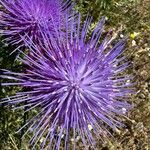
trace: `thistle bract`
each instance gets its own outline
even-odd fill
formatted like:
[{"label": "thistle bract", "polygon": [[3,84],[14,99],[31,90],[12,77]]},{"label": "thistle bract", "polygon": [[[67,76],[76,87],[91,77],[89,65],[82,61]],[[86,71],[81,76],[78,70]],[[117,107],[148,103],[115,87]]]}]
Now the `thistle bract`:
[{"label": "thistle bract", "polygon": [[[12,0],[0,0],[1,9],[0,12],[0,29],[1,34],[5,36],[7,40],[11,43],[16,44],[20,43],[22,41],[19,35],[23,36],[27,34],[33,39],[35,39],[39,38],[39,30],[49,30],[49,32],[53,33],[54,31],[53,26],[63,26],[63,22],[64,18],[65,10],[69,4],[68,5],[69,1],[63,2],[63,0]],[[46,22],[48,25],[48,29],[45,29],[43,22]]]},{"label": "thistle bract", "polygon": [[88,29],[91,22],[91,18],[87,17],[83,27],[80,22],[81,20],[79,15],[77,24],[72,20],[69,25],[67,20],[65,26],[67,32],[65,35],[60,33],[53,38],[51,34],[42,34],[45,45],[40,44],[36,45],[30,40],[25,40],[26,44],[33,53],[32,58],[24,53],[24,59],[18,58],[27,66],[26,73],[15,73],[8,71],[4,71],[4,75],[2,77],[18,81],[19,82],[7,83],[3,83],[3,85],[19,85],[26,88],[26,91],[17,93],[17,96],[10,97],[9,104],[19,104],[26,101],[26,105],[19,106],[15,108],[22,108],[27,107],[26,112],[38,107],[39,113],[29,121],[26,125],[22,127],[29,126],[27,133],[31,130],[34,134],[30,142],[35,147],[38,141],[42,140],[41,149],[48,148],[54,148],[58,150],[60,149],[60,145],[64,142],[65,149],[67,149],[68,143],[71,139],[74,144],[74,149],[76,149],[76,144],[79,136],[85,147],[90,146],[95,147],[95,138],[100,137],[102,138],[110,135],[109,128],[115,130],[124,126],[121,122],[121,117],[132,107],[126,101],[128,98],[128,94],[132,93],[132,89],[131,76],[123,74],[124,70],[130,65],[122,54],[126,40],[121,40],[111,48],[108,47],[112,40],[108,34],[104,40],[100,40],[103,29],[104,19],[100,21],[89,38]]}]

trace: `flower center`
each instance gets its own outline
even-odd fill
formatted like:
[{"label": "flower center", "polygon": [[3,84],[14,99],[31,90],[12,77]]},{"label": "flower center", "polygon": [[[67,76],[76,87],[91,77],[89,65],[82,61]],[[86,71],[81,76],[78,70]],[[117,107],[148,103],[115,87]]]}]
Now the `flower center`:
[{"label": "flower center", "polygon": [[79,89],[79,84],[75,82],[72,82],[71,84],[71,88],[77,90]]}]

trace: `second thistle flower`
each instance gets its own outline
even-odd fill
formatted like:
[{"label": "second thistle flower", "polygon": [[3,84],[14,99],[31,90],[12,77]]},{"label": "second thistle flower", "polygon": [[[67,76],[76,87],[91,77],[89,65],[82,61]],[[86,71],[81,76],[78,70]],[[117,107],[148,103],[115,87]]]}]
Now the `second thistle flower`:
[{"label": "second thistle flower", "polygon": [[20,36],[28,35],[33,39],[35,40],[40,37],[39,32],[40,34],[39,28],[42,30],[46,27],[41,23],[46,22],[48,25],[48,29],[51,34],[53,34],[54,30],[54,25],[56,29],[59,26],[63,26],[64,22],[64,17],[65,11],[64,11],[69,5],[68,6],[69,1],[64,2],[63,0],[0,0],[1,9],[0,10],[0,31],[1,35],[4,35],[7,40],[11,43],[16,44],[20,43],[22,40]]}]

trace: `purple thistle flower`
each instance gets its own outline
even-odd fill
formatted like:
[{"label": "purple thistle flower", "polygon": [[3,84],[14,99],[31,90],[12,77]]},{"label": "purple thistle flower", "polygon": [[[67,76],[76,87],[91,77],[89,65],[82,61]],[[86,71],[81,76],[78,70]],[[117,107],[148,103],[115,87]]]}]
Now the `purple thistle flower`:
[{"label": "purple thistle flower", "polygon": [[20,43],[22,40],[19,35],[23,36],[27,34],[31,37],[31,38],[36,39],[40,36],[39,33],[39,29],[40,27],[43,31],[45,28],[42,23],[46,21],[49,25],[48,28],[49,32],[53,33],[54,32],[53,27],[53,21],[55,24],[55,26],[63,26],[63,22],[64,18],[65,10],[69,5],[69,1],[63,2],[63,0],[13,0],[0,0],[0,4],[2,7],[0,11],[0,29],[1,34],[5,36],[7,40],[11,43],[16,44]]},{"label": "purple thistle flower", "polygon": [[65,149],[67,149],[69,140],[73,138],[75,150],[76,148],[77,137],[80,137],[85,147],[90,146],[95,147],[95,137],[99,137],[103,138],[112,134],[109,131],[109,127],[115,131],[120,128],[125,126],[121,123],[121,117],[132,107],[127,102],[129,94],[132,93],[132,89],[133,85],[131,81],[132,77],[129,75],[125,75],[124,72],[129,65],[129,64],[126,60],[125,56],[122,55],[125,43],[125,40],[122,40],[116,44],[112,48],[108,47],[113,39],[108,34],[104,40],[100,43],[100,39],[103,29],[104,19],[101,20],[95,28],[90,38],[87,38],[89,25],[90,26],[91,20],[88,16],[83,26],[81,26],[80,14],[78,17],[78,24],[74,24],[73,19],[69,25],[68,22],[68,15],[66,18],[66,35],[60,32],[53,38],[51,34],[43,33],[44,45],[39,43],[38,45],[32,42],[32,40],[24,40],[29,49],[33,54],[32,58],[24,53],[24,58],[19,57],[20,61],[27,65],[26,73],[16,73],[4,70],[4,74],[0,77],[18,81],[19,82],[2,83],[3,86],[18,85],[26,88],[28,91],[16,93],[16,96],[12,96],[8,102],[11,104],[19,104],[26,101],[26,105],[16,106],[16,108],[14,109],[28,107],[27,112],[35,108],[40,108],[38,114],[35,116],[18,131],[27,126],[29,127],[26,133],[33,131],[34,135],[30,141],[34,149],[37,143],[42,138],[41,149],[48,148],[54,148],[58,150],[60,149],[61,142],[63,139]]}]

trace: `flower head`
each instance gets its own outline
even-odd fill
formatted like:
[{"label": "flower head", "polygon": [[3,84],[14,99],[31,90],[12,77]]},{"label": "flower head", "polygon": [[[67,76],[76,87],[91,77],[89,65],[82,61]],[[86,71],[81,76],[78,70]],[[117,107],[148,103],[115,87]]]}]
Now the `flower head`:
[{"label": "flower head", "polygon": [[[110,49],[109,45],[112,40],[109,35],[100,43],[100,39],[103,29],[104,19],[101,20],[95,28],[90,38],[86,38],[88,34],[88,29],[92,18],[87,18],[83,26],[81,26],[80,14],[78,17],[78,24],[74,24],[74,20],[70,25],[66,20],[66,35],[60,33],[54,38],[49,34],[42,34],[45,44],[43,45],[40,44],[36,45],[32,41],[24,40],[34,55],[31,57],[25,54],[24,59],[20,58],[21,61],[28,66],[26,73],[14,73],[9,71],[5,71],[2,77],[19,81],[14,83],[3,83],[3,85],[21,85],[22,87],[26,87],[26,91],[18,93],[10,99],[9,103],[16,104],[26,101],[26,105],[22,105],[21,108],[26,107],[28,107],[27,111],[31,110],[37,107],[40,108],[38,114],[25,125],[30,125],[28,131],[33,131],[34,134],[31,140],[31,144],[34,144],[33,148],[41,138],[43,140],[41,146],[41,150],[46,146],[48,140],[48,146],[49,148],[53,147],[59,150],[62,139],[66,148],[70,139],[74,144],[74,150],[79,136],[85,146],[90,145],[94,147],[95,141],[94,135],[102,137],[109,135],[108,126],[114,130],[123,127],[120,116],[122,116],[132,107],[126,101],[128,98],[128,94],[132,93],[132,83],[130,83],[131,77],[124,74],[124,70],[128,67],[129,63],[127,62],[122,54],[125,43],[125,39],[119,42]],[[69,26],[70,31],[68,31],[68,24]],[[19,106],[15,108],[20,108]]]},{"label": "flower head", "polygon": [[43,30],[45,29],[43,22],[47,22],[49,32],[53,33],[54,31],[53,27],[55,22],[55,26],[59,26],[63,25],[63,21],[66,7],[67,6],[69,2],[63,2],[63,0],[12,0],[0,0],[0,4],[2,7],[0,11],[0,31],[2,35],[4,35],[9,42],[15,44],[20,43],[21,40],[20,35],[23,36],[27,34],[32,38],[36,40],[39,36],[39,28]]}]

